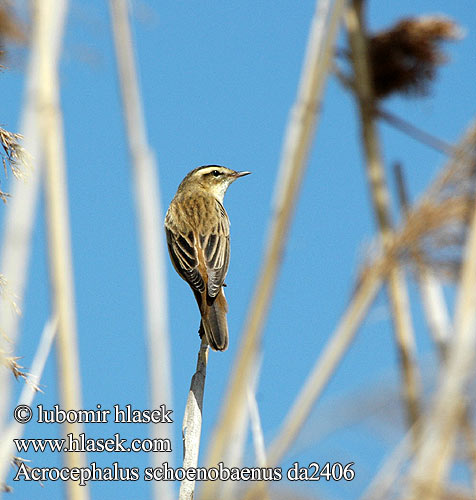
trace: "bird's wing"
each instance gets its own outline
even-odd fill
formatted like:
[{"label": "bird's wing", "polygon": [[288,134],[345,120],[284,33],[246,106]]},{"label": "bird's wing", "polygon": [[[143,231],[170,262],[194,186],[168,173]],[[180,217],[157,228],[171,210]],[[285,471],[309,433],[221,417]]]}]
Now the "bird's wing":
[{"label": "bird's wing", "polygon": [[224,282],[228,268],[230,252],[229,233],[229,219],[223,206],[217,201],[217,208],[219,212],[219,221],[210,233],[206,234],[200,235],[200,245],[203,251],[204,259],[208,277],[208,295],[213,298],[217,296]]},{"label": "bird's wing", "polygon": [[194,234],[190,232],[186,235],[172,229],[166,226],[166,235],[169,252],[173,264],[176,270],[181,277],[190,284],[193,289],[202,293],[205,289],[205,284],[198,268],[199,263]]}]

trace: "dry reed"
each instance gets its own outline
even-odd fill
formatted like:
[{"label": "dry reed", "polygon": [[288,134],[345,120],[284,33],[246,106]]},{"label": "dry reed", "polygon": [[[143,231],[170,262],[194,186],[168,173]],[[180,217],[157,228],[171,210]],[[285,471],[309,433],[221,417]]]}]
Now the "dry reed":
[{"label": "dry reed", "polygon": [[[256,395],[257,388],[262,361],[260,355],[250,375],[250,379],[248,383],[246,403],[241,410],[241,414],[238,418],[238,422],[235,434],[230,435],[230,444],[223,461],[230,467],[242,467],[247,440],[249,430],[252,438],[254,452],[255,462],[259,467],[266,467],[266,453],[264,436]],[[223,483],[222,492],[222,496],[231,500],[236,499],[239,495],[239,489],[240,483],[236,481],[227,481]]]},{"label": "dry reed", "polygon": [[[0,347],[8,353],[14,352],[18,339],[20,318],[18,312],[22,307],[29,262],[31,237],[35,216],[41,176],[44,145],[40,137],[39,110],[37,103],[39,66],[40,62],[40,46],[36,43],[32,43],[29,58],[20,128],[24,137],[23,147],[32,159],[32,167],[28,172],[28,181],[14,183],[11,189],[11,196],[6,207],[4,232],[2,238],[0,273],[8,279],[8,289],[15,302],[17,311],[12,312],[10,301],[0,301],[0,312],[1,324]],[[53,58],[58,59],[61,47],[64,19],[65,2],[58,2],[56,6],[56,15],[51,19],[49,49]],[[10,374],[4,370],[0,370],[0,385],[2,389],[0,400],[0,433],[4,426],[10,402],[11,380]],[[32,38],[37,39],[37,16],[33,15]],[[21,154],[15,156],[22,158]]]},{"label": "dry reed", "polygon": [[[424,315],[433,339],[439,350],[443,352],[450,336],[451,328],[450,314],[445,300],[441,282],[435,274],[425,263],[419,247],[416,243],[410,250],[412,259],[416,264],[417,277],[423,308]],[[399,197],[399,201],[404,217],[406,217],[410,208],[402,167],[399,163],[395,167],[395,173],[397,189]]]},{"label": "dry reed", "polygon": [[[150,381],[150,395],[152,408],[159,408],[162,403],[172,409],[172,398],[167,296],[166,295],[165,246],[163,240],[161,206],[158,182],[158,170],[154,156],[148,144],[146,126],[139,88],[127,2],[123,0],[110,0],[110,6],[123,107],[131,160],[135,194],[136,214],[140,237],[141,258],[148,346]],[[164,481],[154,481],[155,498],[163,500],[170,500],[173,494],[171,483]],[[165,424],[152,424],[151,429],[152,437],[156,438],[169,439],[173,437],[173,424]],[[162,452],[152,454],[153,467],[161,466],[163,462],[170,460],[169,453]]]},{"label": "dry reed", "polygon": [[[473,372],[473,368],[476,357],[476,338],[474,334],[476,327],[476,214],[473,200],[471,205],[464,203],[465,212],[462,220],[468,220],[467,214],[472,212],[465,245],[454,322],[454,337],[448,349],[447,360],[441,371],[438,388],[432,408],[425,423],[425,429],[421,448],[417,454],[411,473],[411,481],[407,498],[421,498],[421,491],[430,500],[440,498],[441,493],[454,449],[456,433],[460,425],[466,403],[465,388]],[[470,170],[474,171],[476,163],[475,150],[473,141],[473,150],[470,156]]]},{"label": "dry reed", "polygon": [[[23,388],[17,405],[26,405],[31,406],[36,392],[38,392],[43,370],[49,355],[57,330],[57,320],[50,320],[44,327],[33,361],[31,368],[31,373],[24,376],[27,382]],[[21,437],[26,426],[13,420],[2,434],[0,441],[0,492],[2,488],[2,485],[6,485],[7,474],[13,457],[14,447],[13,439],[17,439]]]},{"label": "dry reed", "polygon": [[[445,230],[446,226],[455,224],[459,226],[468,221],[468,210],[472,209],[470,203],[474,196],[474,182],[476,159],[476,123],[471,125],[458,145],[454,148],[454,154],[418,202],[409,210],[403,225],[394,237],[391,250],[385,258],[391,263],[398,256],[411,260],[415,250],[422,251],[422,244],[435,233]],[[403,464],[415,449],[410,447],[408,435],[395,450],[376,476],[362,498],[381,499],[390,497],[388,492],[395,481]],[[456,198],[457,210],[447,210],[447,201]],[[451,338],[444,329],[443,336],[439,341],[444,342],[447,347]],[[468,190],[468,186],[473,186],[473,190]]]},{"label": "dry reed", "polygon": [[[39,46],[39,61],[37,105],[40,111],[38,124],[44,144],[45,160],[45,193],[48,245],[49,268],[53,309],[58,318],[57,352],[58,378],[61,405],[64,410],[78,410],[82,407],[78,345],[77,336],[69,218],[62,116],[60,104],[58,73],[58,60],[53,56],[50,40],[51,26],[59,16],[65,14],[66,10],[58,7],[58,2],[51,0],[40,0],[34,3],[37,22],[36,38],[32,41]],[[68,481],[66,485],[68,497],[72,500],[86,500],[89,496],[87,486],[81,486],[76,482]],[[69,468],[85,466],[85,455],[78,453],[69,453],[64,456],[65,463]],[[64,423],[63,434],[71,433],[77,436],[83,431],[83,425],[76,423]]]},{"label": "dry reed", "polygon": [[[438,349],[441,363],[445,363],[447,358],[447,353],[452,331],[452,326],[450,322],[450,318],[441,283],[433,271],[427,266],[422,258],[418,245],[414,245],[410,251],[412,259],[416,262],[417,278],[422,300],[424,316],[435,343]],[[474,432],[472,428],[471,417],[468,404],[464,407],[461,424],[462,430],[465,435],[465,444],[468,450],[468,457],[472,466],[473,485],[476,486],[476,442]],[[396,164],[396,177],[400,203],[405,215],[408,211],[409,205],[406,191],[406,187],[401,166]]]},{"label": "dry reed", "polygon": [[[382,284],[384,275],[388,271],[388,267],[382,262],[368,269],[356,292],[333,334],[322,352],[288,412],[282,425],[277,435],[271,444],[267,456],[267,466],[274,466],[280,462],[297,436],[310,413],[312,408],[324,390],[343,356],[350,346],[358,329]],[[266,486],[261,483],[252,487],[246,496],[246,500],[256,500],[260,499]]]},{"label": "dry reed", "polygon": [[26,38],[25,28],[16,15],[13,2],[9,0],[2,0],[0,3],[0,60],[5,58],[7,44],[25,44],[27,36]]},{"label": "dry reed", "polygon": [[394,25],[369,37],[368,44],[369,61],[372,69],[372,84],[377,99],[381,99],[395,93],[425,95],[429,92],[429,87],[436,75],[437,67],[448,60],[441,50],[440,44],[444,41],[456,40],[461,37],[461,29],[452,21],[443,16],[429,16],[405,18]]},{"label": "dry reed", "polygon": [[[398,115],[383,108],[381,104],[380,103],[374,110],[375,115],[389,125],[405,134],[415,140],[427,146],[448,156],[452,156],[452,147],[448,142],[416,126]],[[336,64],[333,69],[334,73],[344,88],[355,93],[355,85],[352,79],[344,74]]]},{"label": "dry reed", "polygon": [[[205,385],[208,356],[208,345],[203,337],[198,355],[196,370],[192,378],[186,405],[182,428],[184,457],[183,460],[183,469],[197,468],[198,461],[203,413],[203,400]],[[179,500],[193,500],[195,488],[195,481],[185,479],[181,482],[179,494]]]},{"label": "dry reed", "polygon": [[[376,97],[372,81],[372,61],[369,55],[368,43],[363,16],[363,1],[355,0],[349,3],[346,17],[349,40],[351,50],[356,96],[360,115],[362,139],[366,158],[366,172],[371,193],[374,212],[381,235],[384,247],[388,244],[392,226],[390,211],[390,196],[386,181],[380,150],[380,143],[374,118],[375,101]],[[420,411],[420,378],[418,368],[416,364],[416,347],[407,291],[403,270],[395,266],[389,273],[388,290],[392,311],[392,316],[402,375],[402,388],[406,403],[409,427],[417,429],[414,425],[418,418]]]}]

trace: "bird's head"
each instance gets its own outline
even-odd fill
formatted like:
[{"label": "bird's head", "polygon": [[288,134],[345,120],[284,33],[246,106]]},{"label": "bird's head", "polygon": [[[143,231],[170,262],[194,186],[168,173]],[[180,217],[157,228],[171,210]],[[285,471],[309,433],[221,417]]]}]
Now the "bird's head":
[{"label": "bird's head", "polygon": [[237,179],[251,173],[252,172],[244,171],[238,172],[223,166],[213,165],[205,165],[197,168],[189,173],[182,182],[180,188],[185,189],[192,189],[196,188],[204,190],[215,197],[221,202],[223,202],[223,198],[229,185]]}]

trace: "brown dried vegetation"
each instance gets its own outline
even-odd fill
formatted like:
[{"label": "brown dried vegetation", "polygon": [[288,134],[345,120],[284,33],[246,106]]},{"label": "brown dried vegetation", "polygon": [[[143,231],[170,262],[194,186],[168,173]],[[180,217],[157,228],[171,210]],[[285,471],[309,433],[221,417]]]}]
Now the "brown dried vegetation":
[{"label": "brown dried vegetation", "polygon": [[[5,175],[7,175],[9,167],[13,174],[18,179],[24,179],[24,172],[21,167],[28,167],[29,163],[29,156],[24,148],[19,144],[23,137],[19,134],[10,132],[0,127],[0,146],[1,144],[0,154],[4,169]],[[4,202],[6,202],[9,195],[6,193],[0,190],[0,199]]]},{"label": "brown dried vegetation", "polygon": [[437,178],[421,201],[410,213],[405,226],[405,230],[401,233],[403,245],[418,245],[428,265],[442,277],[458,279],[462,258],[462,254],[467,234],[468,223],[473,213],[476,190],[476,124],[473,124],[469,129],[462,143],[455,151],[453,156],[439,178]]},{"label": "brown dried vegetation", "polygon": [[438,16],[427,16],[418,18],[407,18],[403,19],[390,28],[378,32],[369,38],[369,53],[373,76],[374,91],[377,98],[383,98],[397,92],[416,95],[424,95],[428,93],[430,82],[435,78],[437,67],[448,60],[443,53],[440,46],[441,42],[458,39],[461,35],[461,31],[454,21]]},{"label": "brown dried vegetation", "polygon": [[0,60],[5,58],[5,46],[9,43],[24,44],[26,41],[26,37],[25,30],[21,23],[14,13],[11,2],[6,0],[0,0]]}]

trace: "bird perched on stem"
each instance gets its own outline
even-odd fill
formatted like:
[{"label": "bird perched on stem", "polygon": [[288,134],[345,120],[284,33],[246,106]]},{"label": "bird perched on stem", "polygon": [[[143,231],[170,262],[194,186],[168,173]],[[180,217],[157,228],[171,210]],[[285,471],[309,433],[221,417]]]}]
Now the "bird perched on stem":
[{"label": "bird perched on stem", "polygon": [[200,338],[204,335],[207,342],[214,351],[225,351],[228,345],[228,329],[226,317],[228,307],[223,290],[224,280],[229,266],[230,245],[229,241],[230,227],[229,219],[223,204],[224,193],[233,181],[251,173],[246,171],[238,172],[222,166],[208,165],[196,168],[185,177],[179,186],[176,194],[170,204],[165,219],[165,228],[169,252],[175,270],[192,288],[201,313]]}]

